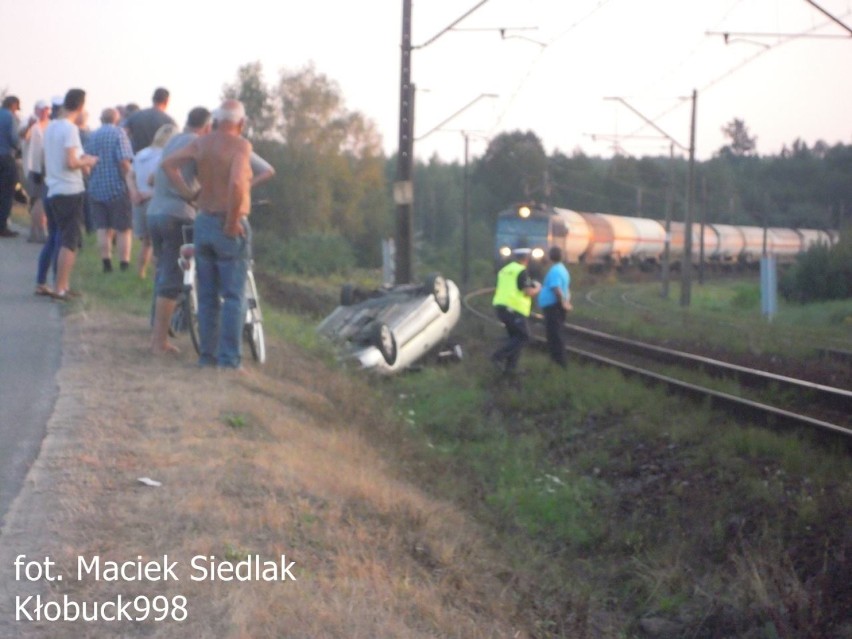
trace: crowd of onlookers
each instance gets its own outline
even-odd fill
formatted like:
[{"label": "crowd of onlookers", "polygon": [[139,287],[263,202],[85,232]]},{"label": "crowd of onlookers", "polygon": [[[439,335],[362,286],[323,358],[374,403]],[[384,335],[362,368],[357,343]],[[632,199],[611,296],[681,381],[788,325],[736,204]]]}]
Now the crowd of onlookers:
[{"label": "crowd of onlookers", "polygon": [[[29,241],[43,243],[36,278],[36,293],[64,299],[68,292],[64,276],[69,256],[63,256],[63,247],[72,252],[78,247],[79,230],[68,223],[67,208],[74,208],[82,197],[82,223],[86,231],[96,234],[105,272],[112,272],[115,249],[121,270],[129,270],[133,231],[143,241],[136,270],[144,278],[151,258],[150,240],[145,228],[144,207],[151,189],[144,181],[149,177],[140,168],[150,167],[152,149],[178,130],[174,121],[167,113],[169,91],[160,88],[155,91],[151,108],[141,109],[133,103],[103,110],[100,115],[100,126],[91,130],[85,105],[85,91],[74,89],[49,101],[37,100],[30,116],[20,119],[20,100],[15,96],[6,96],[0,110],[0,211],[0,237],[14,237],[18,234],[7,225],[14,196],[28,204],[30,216]],[[47,282],[50,270],[55,274],[53,286]],[[155,141],[155,135],[164,124],[168,126]],[[53,208],[46,206],[50,194]],[[12,198],[4,197],[8,191],[14,194]],[[51,210],[59,208],[58,216]]]},{"label": "crowd of onlookers", "polygon": [[275,174],[271,166],[253,154],[250,143],[241,136],[246,114],[240,101],[226,100],[215,112],[199,106],[190,111],[182,132],[168,113],[169,91],[159,87],[153,94],[151,107],[141,109],[133,104],[102,109],[98,128],[89,129],[85,90],[72,88],[61,98],[36,101],[32,114],[21,122],[19,98],[7,95],[0,109],[0,238],[14,238],[19,234],[7,225],[15,197],[28,202],[31,220],[28,241],[43,243],[36,268],[36,294],[64,301],[81,294],[71,288],[71,275],[85,230],[96,235],[104,273],[112,273],[114,251],[120,272],[130,270],[133,234],[141,240],[135,271],[143,278],[153,257],[156,267],[152,351],[162,354],[178,350],[168,341],[170,320],[184,287],[177,257],[188,226],[192,227],[195,238],[199,301],[200,365],[240,369],[242,318],[244,314],[244,289],[250,242],[249,212],[251,187]]}]

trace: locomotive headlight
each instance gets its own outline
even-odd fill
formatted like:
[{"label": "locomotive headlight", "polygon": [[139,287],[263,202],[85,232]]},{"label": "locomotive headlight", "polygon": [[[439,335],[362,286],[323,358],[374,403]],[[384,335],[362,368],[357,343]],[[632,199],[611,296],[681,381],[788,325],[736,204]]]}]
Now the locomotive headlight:
[{"label": "locomotive headlight", "polygon": [[504,246],[499,249],[499,253],[501,257],[506,258],[510,257],[512,253],[512,252],[511,248],[507,246]]},{"label": "locomotive headlight", "polygon": [[544,250],[541,248],[534,248],[531,253],[531,257],[535,260],[539,260],[543,259],[544,255]]},{"label": "locomotive headlight", "polygon": [[531,209],[527,206],[523,206],[519,207],[518,212],[519,217],[526,219],[527,218],[531,215]]}]

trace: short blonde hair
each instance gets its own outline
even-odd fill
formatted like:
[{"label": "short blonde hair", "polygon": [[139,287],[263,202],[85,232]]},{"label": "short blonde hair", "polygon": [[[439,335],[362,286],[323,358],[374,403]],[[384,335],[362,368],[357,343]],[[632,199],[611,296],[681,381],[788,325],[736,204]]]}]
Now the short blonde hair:
[{"label": "short blonde hair", "polygon": [[177,132],[177,126],[173,124],[169,123],[161,126],[154,135],[151,145],[152,147],[163,148],[168,142]]}]

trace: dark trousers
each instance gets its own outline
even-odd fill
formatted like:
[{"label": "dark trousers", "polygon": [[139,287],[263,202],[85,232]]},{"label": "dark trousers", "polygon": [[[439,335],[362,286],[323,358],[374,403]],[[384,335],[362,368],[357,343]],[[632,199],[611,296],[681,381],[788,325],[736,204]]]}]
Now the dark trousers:
[{"label": "dark trousers", "polygon": [[496,306],[496,314],[505,327],[507,332],[507,338],[501,347],[493,353],[492,360],[498,362],[505,361],[505,371],[510,372],[515,369],[522,350],[530,338],[528,323],[526,317],[503,306]]},{"label": "dark trousers", "polygon": [[563,327],[566,317],[566,310],[558,303],[542,308],[544,318],[547,344],[550,357],[555,363],[564,368],[566,367],[566,360],[563,335]]},{"label": "dark trousers", "polygon": [[14,158],[9,154],[0,154],[0,230],[4,230],[8,228],[8,220],[10,216],[14,198],[15,188],[18,181],[17,166]]}]

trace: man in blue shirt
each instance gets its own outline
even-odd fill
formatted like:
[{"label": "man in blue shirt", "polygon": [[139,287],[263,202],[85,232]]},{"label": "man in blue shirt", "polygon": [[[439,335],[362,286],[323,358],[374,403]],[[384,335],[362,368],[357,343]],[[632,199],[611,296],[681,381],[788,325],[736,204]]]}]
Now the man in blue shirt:
[{"label": "man in blue shirt", "polygon": [[15,187],[18,181],[18,175],[15,157],[20,148],[18,132],[18,123],[16,114],[20,109],[20,103],[18,98],[14,96],[6,96],[3,101],[0,110],[0,237],[16,237],[18,233],[8,228],[8,220],[10,216],[15,192]]},{"label": "man in blue shirt", "polygon": [[547,344],[551,359],[562,368],[566,368],[566,361],[564,343],[562,335],[562,327],[565,321],[567,312],[573,308],[570,302],[570,275],[562,260],[561,248],[553,246],[548,253],[552,265],[545,277],[538,298],[538,303],[544,314]]}]

